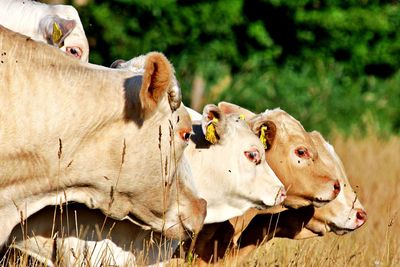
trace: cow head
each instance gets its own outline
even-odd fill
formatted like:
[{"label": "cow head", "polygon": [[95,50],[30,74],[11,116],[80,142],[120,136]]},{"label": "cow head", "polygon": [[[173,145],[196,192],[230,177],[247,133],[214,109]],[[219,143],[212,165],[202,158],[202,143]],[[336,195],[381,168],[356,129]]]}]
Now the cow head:
[{"label": "cow head", "polygon": [[311,204],[318,207],[322,206],[335,198],[340,191],[340,186],[336,173],[332,171],[326,163],[320,159],[317,149],[309,133],[306,132],[301,124],[291,116],[281,109],[268,110],[262,113],[257,115],[243,108],[223,101],[220,106],[227,110],[241,114],[245,117],[253,131],[263,142],[266,152],[266,159],[268,163],[285,186],[287,190],[287,197],[284,203],[287,206],[297,208]]},{"label": "cow head", "polygon": [[[15,131],[0,131],[8,142],[4,144],[1,159],[3,168],[1,197],[6,200],[0,206],[2,216],[12,217],[3,223],[0,233],[0,246],[8,235],[8,231],[24,218],[28,217],[45,206],[71,201],[84,204],[90,208],[95,208],[115,219],[121,220],[129,218],[141,226],[178,238],[191,231],[199,231],[205,216],[205,201],[198,198],[191,186],[191,173],[183,154],[192,131],[190,117],[184,108],[171,109],[168,93],[175,84],[174,70],[166,57],[159,53],[149,53],[144,62],[143,73],[126,70],[118,70],[82,63],[43,43],[37,42],[0,26],[0,38],[7,57],[16,58],[21,66],[17,76],[7,74],[15,72],[17,61],[9,60],[2,65],[1,80],[7,89],[15,93],[15,98],[3,99],[2,105],[15,108],[25,115],[24,129],[17,128],[22,124],[14,124]],[[4,122],[15,121],[17,112],[1,112]],[[53,68],[53,75],[48,76],[49,66]],[[25,98],[26,102],[14,102],[19,98]],[[4,176],[8,179],[4,186]]]},{"label": "cow head", "polygon": [[223,221],[235,216],[243,214],[246,209],[253,207],[268,207],[281,203],[285,197],[285,189],[265,160],[265,152],[261,142],[252,132],[245,121],[236,114],[228,114],[221,111],[217,106],[210,104],[204,107],[201,124],[193,123],[195,135],[192,136],[189,149],[185,153],[190,159],[192,170],[195,176],[195,182],[200,196],[205,198],[208,202],[206,223]]},{"label": "cow head", "polygon": [[337,234],[344,234],[360,227],[367,221],[367,215],[355,192],[354,191],[351,186],[348,179],[341,160],[335,152],[333,146],[326,142],[320,133],[313,131],[311,136],[316,146],[321,159],[330,164],[332,169],[336,172],[339,179],[342,190],[335,199],[323,207],[319,208],[316,208],[313,216],[310,221],[306,224],[304,229],[296,236],[297,239],[310,237],[316,234],[319,235],[323,235],[331,231]]},{"label": "cow head", "polygon": [[59,48],[68,54],[84,62],[88,62],[89,56],[89,45],[82,25],[77,12],[73,7],[64,5],[56,5],[51,7],[57,11],[54,12],[61,14],[67,18],[63,18],[57,15],[48,15],[42,18],[39,23],[39,31],[47,42],[48,43]]},{"label": "cow head", "polygon": [[[145,198],[141,199],[134,197],[132,205],[134,211],[131,216],[139,217],[140,221],[150,222],[151,228],[162,231],[170,237],[184,237],[188,230],[196,232],[200,230],[204,221],[206,205],[205,201],[198,198],[194,190],[190,168],[183,153],[188,144],[192,129],[191,120],[185,108],[171,99],[171,91],[176,90],[177,84],[173,67],[162,53],[152,52],[140,58],[142,77],[140,83],[140,91],[136,93],[127,92],[128,103],[126,108],[127,120],[133,120],[132,127],[139,127],[141,131],[134,136],[127,136],[126,141],[131,140],[132,144],[136,143],[136,147],[126,148],[126,166],[132,166],[130,170],[123,173],[126,182],[122,187],[128,192],[135,192]],[[147,175],[141,179],[144,184],[129,184],[130,179],[129,173],[138,172]],[[141,115],[139,120],[133,119],[132,110],[137,111],[134,107],[139,107]],[[137,95],[140,103],[135,103],[130,94]],[[143,204],[143,210],[134,210],[139,207]],[[138,165],[138,156],[143,163]],[[148,150],[153,153],[140,153]]]}]

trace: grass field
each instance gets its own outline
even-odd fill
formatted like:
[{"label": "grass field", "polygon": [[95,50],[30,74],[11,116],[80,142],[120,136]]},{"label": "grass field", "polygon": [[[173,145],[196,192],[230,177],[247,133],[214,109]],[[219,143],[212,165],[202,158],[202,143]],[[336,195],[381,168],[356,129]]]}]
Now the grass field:
[{"label": "grass field", "polygon": [[[349,178],[368,214],[368,220],[365,225],[356,231],[343,236],[332,234],[322,237],[304,240],[272,239],[266,244],[260,247],[243,263],[236,266],[271,266],[275,267],[288,266],[369,266],[377,267],[400,266],[400,149],[400,138],[392,138],[387,140],[379,139],[371,135],[366,138],[353,138],[345,139],[341,137],[334,138],[332,141],[345,166]],[[26,257],[11,258],[6,266],[25,266],[30,265],[43,266],[39,263],[28,264]],[[176,266],[176,263],[169,266]]]},{"label": "grass field", "polygon": [[371,136],[363,139],[350,138],[346,140],[342,138],[334,138],[332,141],[345,166],[349,178],[368,214],[368,220],[364,226],[354,232],[341,236],[330,234],[324,237],[303,240],[273,239],[253,253],[244,266],[372,266],[376,267],[391,266],[400,266],[400,138],[392,138],[384,141]]}]

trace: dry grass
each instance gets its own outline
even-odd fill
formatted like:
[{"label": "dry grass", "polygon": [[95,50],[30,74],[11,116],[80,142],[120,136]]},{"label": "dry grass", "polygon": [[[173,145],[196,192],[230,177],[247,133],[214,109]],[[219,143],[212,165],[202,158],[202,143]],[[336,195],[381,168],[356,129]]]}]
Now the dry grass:
[{"label": "dry grass", "polygon": [[[357,266],[371,266],[375,267],[400,266],[400,149],[400,138],[392,138],[388,140],[381,140],[372,136],[365,138],[352,138],[346,139],[339,137],[333,139],[333,143],[344,164],[353,188],[357,191],[358,195],[368,214],[368,221],[362,228],[352,233],[342,236],[331,234],[324,237],[298,241],[285,239],[273,239],[255,251],[241,266]],[[12,266],[43,266],[37,262],[28,262],[27,256],[17,257],[12,255],[9,262],[1,265]],[[176,263],[169,265],[176,267]]]},{"label": "dry grass", "polygon": [[400,141],[399,137],[384,141],[371,136],[363,139],[354,138],[346,139],[338,137],[333,139],[333,143],[344,164],[351,183],[368,213],[368,221],[364,226],[352,233],[342,236],[331,234],[324,237],[298,241],[285,239],[273,239],[256,251],[248,260],[245,266],[369,266],[377,267],[390,266],[400,266]]}]

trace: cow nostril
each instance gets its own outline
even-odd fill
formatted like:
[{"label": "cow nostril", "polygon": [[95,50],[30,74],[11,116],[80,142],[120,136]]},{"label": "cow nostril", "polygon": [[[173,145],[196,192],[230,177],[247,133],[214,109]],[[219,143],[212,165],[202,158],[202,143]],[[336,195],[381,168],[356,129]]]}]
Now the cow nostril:
[{"label": "cow nostril", "polygon": [[338,181],[337,180],[334,184],[334,192],[337,196],[339,194],[341,189],[340,182]]},{"label": "cow nostril", "polygon": [[358,209],[356,214],[356,218],[361,221],[366,221],[367,219],[367,215],[365,211],[361,209]]},{"label": "cow nostril", "polygon": [[280,190],[280,194],[282,198],[285,198],[287,195],[285,188],[282,187]]}]

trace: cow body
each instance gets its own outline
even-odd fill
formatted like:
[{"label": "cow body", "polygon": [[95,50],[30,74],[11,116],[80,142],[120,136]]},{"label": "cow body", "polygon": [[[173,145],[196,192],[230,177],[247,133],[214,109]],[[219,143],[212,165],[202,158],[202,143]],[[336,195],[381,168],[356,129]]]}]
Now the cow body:
[{"label": "cow body", "polygon": [[[197,231],[201,228],[205,214],[205,203],[196,196],[191,187],[191,175],[183,155],[187,142],[181,137],[183,132],[191,132],[190,118],[183,107],[173,112],[168,99],[168,93],[175,78],[172,66],[162,54],[156,53],[149,54],[143,73],[135,73],[125,70],[116,70],[79,62],[55,49],[0,27],[0,99],[0,160],[1,164],[0,183],[0,215],[3,219],[0,231],[0,245],[4,244],[14,226],[47,205],[56,205],[69,201],[81,202],[90,208],[96,208],[118,220],[129,218],[146,228],[161,231],[172,237],[178,238],[186,235],[186,229]],[[188,216],[196,213],[196,217]]]},{"label": "cow body", "polygon": [[9,29],[28,36],[37,41],[41,41],[58,47],[63,51],[88,63],[89,53],[89,45],[80,19],[78,13],[74,7],[67,5],[50,5],[28,0],[0,0],[0,24]]}]

